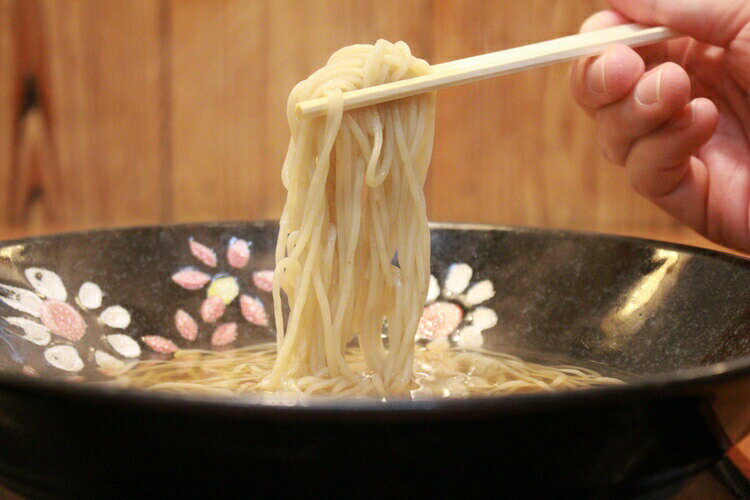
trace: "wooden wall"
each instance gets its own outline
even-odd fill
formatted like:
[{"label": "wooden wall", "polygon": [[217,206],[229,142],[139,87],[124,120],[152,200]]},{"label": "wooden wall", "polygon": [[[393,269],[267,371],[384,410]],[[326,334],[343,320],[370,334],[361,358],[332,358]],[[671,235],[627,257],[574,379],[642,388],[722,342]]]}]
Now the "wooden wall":
[{"label": "wooden wall", "polygon": [[[337,48],[355,42],[371,42],[379,37],[407,41],[417,55],[434,63],[573,33],[585,18],[604,4],[599,0],[250,0],[246,1],[140,0],[0,0],[0,229],[15,228],[27,233],[61,229],[179,221],[278,217],[285,197],[278,175],[288,139],[284,111],[287,92]],[[567,91],[567,66],[557,66],[440,92],[436,146],[426,192],[432,219],[501,223],[651,234],[661,231],[683,234],[676,223],[630,191],[619,169],[607,164],[598,153],[592,123],[574,105]]]}]

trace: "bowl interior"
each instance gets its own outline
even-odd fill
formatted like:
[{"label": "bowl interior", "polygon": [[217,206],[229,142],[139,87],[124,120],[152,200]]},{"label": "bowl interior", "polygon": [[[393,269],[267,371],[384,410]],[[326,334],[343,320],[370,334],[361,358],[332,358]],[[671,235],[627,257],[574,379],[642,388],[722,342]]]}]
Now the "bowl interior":
[{"label": "bowl interior", "polygon": [[[442,308],[461,308],[459,318],[425,334],[446,337],[456,342],[519,354],[528,359],[592,366],[606,372],[644,376],[738,359],[750,353],[750,265],[743,259],[707,251],[634,239],[575,233],[438,224],[432,230],[432,273],[435,284],[427,314],[439,314]],[[96,231],[19,240],[0,245],[0,373],[81,381],[99,380],[133,360],[169,356],[178,348],[222,349],[275,340],[271,285],[277,224],[269,222],[206,224]],[[471,336],[463,328],[475,324]]]}]

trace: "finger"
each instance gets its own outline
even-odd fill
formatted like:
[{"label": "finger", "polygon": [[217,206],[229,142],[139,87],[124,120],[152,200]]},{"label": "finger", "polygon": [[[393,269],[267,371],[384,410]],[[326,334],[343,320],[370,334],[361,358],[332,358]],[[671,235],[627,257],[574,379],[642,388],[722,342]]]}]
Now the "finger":
[{"label": "finger", "polygon": [[[711,138],[716,129],[719,115],[716,107],[710,100],[703,98],[696,98],[660,128],[634,142],[626,161],[626,168],[633,188],[640,194],[652,200],[669,201],[669,197],[681,183],[690,165],[689,159]],[[682,209],[685,207],[672,207]]]},{"label": "finger", "polygon": [[729,0],[688,0],[674,1],[652,0],[609,0],[610,4],[618,11],[637,22],[650,25],[664,25],[709,44],[725,47],[734,39],[744,26],[750,22],[750,3],[745,1]]},{"label": "finger", "polygon": [[627,23],[632,22],[629,18],[617,11],[609,9],[597,12],[585,20],[581,26],[580,31],[582,33],[604,29]]},{"label": "finger", "polygon": [[[608,49],[600,56],[581,58],[575,61],[571,68],[571,89],[575,99],[589,115],[594,115],[594,110],[612,103],[624,97],[644,71],[644,62],[652,67],[665,61],[667,52],[667,44],[661,43],[633,49],[620,44]],[[585,32],[604,29],[633,21],[614,10],[603,10],[589,17],[582,25],[580,31]]]},{"label": "finger", "polygon": [[685,107],[690,100],[690,80],[684,69],[673,63],[665,63],[643,75],[628,96],[617,102],[598,111],[596,117],[599,127],[598,139],[605,155],[611,161],[620,165],[624,164],[632,143],[637,139],[653,131]]},{"label": "finger", "polygon": [[698,232],[719,243],[720,238],[713,237],[707,233],[708,228],[707,211],[709,184],[708,168],[702,160],[695,156],[691,156],[685,163],[685,169],[680,182],[674,190],[666,196],[651,200],[658,206],[673,216]]},{"label": "finger", "polygon": [[587,110],[592,111],[611,104],[625,97],[645,71],[645,65],[642,59],[631,49],[624,45],[616,45],[609,48],[600,56],[576,63],[571,73],[571,90],[576,101]]},{"label": "finger", "polygon": [[[585,20],[580,29],[581,33],[604,29],[623,24],[631,23],[634,21],[616,10],[604,10],[596,13]],[[663,43],[651,44],[633,49],[647,64],[659,64],[666,61],[668,50],[668,44],[675,41]],[[584,58],[582,61],[595,58]]]}]

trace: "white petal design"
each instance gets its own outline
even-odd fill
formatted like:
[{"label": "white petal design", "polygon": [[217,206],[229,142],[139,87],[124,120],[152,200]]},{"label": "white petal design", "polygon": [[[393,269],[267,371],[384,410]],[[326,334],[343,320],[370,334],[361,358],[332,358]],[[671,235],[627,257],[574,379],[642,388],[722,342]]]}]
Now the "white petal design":
[{"label": "white petal design", "polygon": [[33,267],[25,270],[25,276],[39,294],[47,298],[62,301],[67,300],[67,292],[61,278],[55,273],[46,269]]},{"label": "white petal design", "polygon": [[58,345],[46,349],[44,352],[44,358],[49,364],[58,369],[70,372],[78,372],[84,368],[84,364],[77,351],[74,347],[67,345]]},{"label": "white petal design", "polygon": [[8,297],[0,297],[1,300],[11,307],[19,311],[27,313],[39,318],[42,307],[42,299],[32,291],[26,289],[0,284],[0,288],[8,293]]},{"label": "white petal design", "polygon": [[120,370],[125,367],[125,362],[101,350],[97,350],[94,355],[95,360],[98,366],[108,371]]},{"label": "white petal design", "polygon": [[113,328],[123,329],[129,326],[131,319],[130,313],[126,309],[119,305],[115,305],[106,308],[100,315],[99,320],[106,325]]},{"label": "white petal design", "polygon": [[474,326],[467,326],[462,328],[459,332],[454,335],[454,340],[459,347],[470,348],[477,348],[483,346],[483,336],[481,331]]},{"label": "white petal design", "polygon": [[492,328],[498,324],[498,317],[496,312],[493,309],[485,307],[479,307],[471,312],[471,325],[482,331]]},{"label": "white petal design", "polygon": [[23,329],[25,334],[21,337],[35,344],[42,346],[47,345],[51,339],[50,331],[43,325],[23,317],[6,317],[5,320],[9,323]]},{"label": "white petal design", "polygon": [[81,285],[78,294],[78,299],[82,307],[89,309],[97,309],[102,305],[103,293],[99,286],[91,282],[86,282]]},{"label": "white petal design", "polygon": [[495,290],[491,280],[484,280],[473,285],[468,291],[462,301],[465,305],[470,307],[487,301],[495,295]]},{"label": "white petal design", "polygon": [[431,275],[430,274],[428,291],[426,299],[426,303],[430,303],[437,299],[440,293],[440,290],[438,282],[435,276]]},{"label": "white petal design", "polygon": [[467,263],[457,263],[450,266],[448,270],[444,286],[444,292],[447,297],[449,297],[463,293],[466,289],[473,275],[473,270]]},{"label": "white petal design", "polygon": [[121,334],[113,334],[105,337],[107,341],[114,350],[124,357],[133,358],[140,356],[141,352],[141,349],[137,341],[127,335]]}]

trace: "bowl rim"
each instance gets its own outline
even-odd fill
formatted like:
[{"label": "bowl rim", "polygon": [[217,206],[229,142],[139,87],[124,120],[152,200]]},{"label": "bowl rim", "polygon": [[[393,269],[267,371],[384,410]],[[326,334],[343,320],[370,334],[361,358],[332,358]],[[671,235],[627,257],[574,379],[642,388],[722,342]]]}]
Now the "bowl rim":
[{"label": "bowl rim", "polygon": [[[0,390],[44,397],[72,398],[94,402],[106,402],[142,409],[168,409],[251,416],[287,416],[291,418],[330,416],[362,418],[371,415],[380,419],[387,415],[394,415],[398,418],[440,414],[455,417],[468,414],[524,411],[549,409],[558,410],[562,407],[574,408],[599,404],[615,404],[696,394],[709,391],[715,385],[734,381],[750,375],[750,355],[727,361],[647,376],[631,383],[570,391],[528,393],[455,399],[434,398],[419,400],[396,398],[386,401],[374,399],[340,399],[316,398],[297,400],[252,395],[236,397],[195,394],[184,395],[96,384],[74,383],[61,380],[40,378],[0,371]],[[454,222],[430,222],[430,229],[463,230],[542,234],[557,237],[584,237],[623,242],[699,255],[750,268],[750,258],[706,248],[639,237],[563,229]],[[199,222],[129,226],[61,232],[0,241],[0,247],[68,237],[141,230],[161,230],[184,227],[231,227],[239,225],[252,225],[260,228],[278,224],[277,220],[267,220]]]}]

